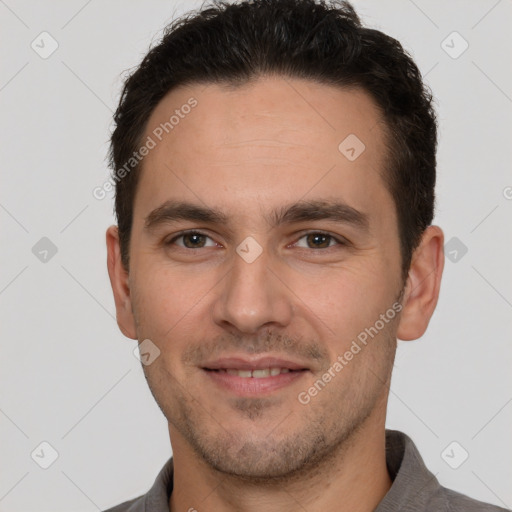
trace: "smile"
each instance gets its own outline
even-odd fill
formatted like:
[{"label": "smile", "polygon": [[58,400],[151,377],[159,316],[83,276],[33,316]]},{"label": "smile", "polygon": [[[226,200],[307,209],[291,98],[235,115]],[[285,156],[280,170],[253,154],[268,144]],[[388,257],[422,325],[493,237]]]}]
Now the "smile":
[{"label": "smile", "polygon": [[282,373],[287,373],[295,370],[290,370],[289,368],[271,367],[273,368],[259,369],[248,370],[246,369],[239,369],[229,368],[223,369],[211,370],[209,371],[214,371],[244,378],[258,378],[273,377],[278,375]]}]

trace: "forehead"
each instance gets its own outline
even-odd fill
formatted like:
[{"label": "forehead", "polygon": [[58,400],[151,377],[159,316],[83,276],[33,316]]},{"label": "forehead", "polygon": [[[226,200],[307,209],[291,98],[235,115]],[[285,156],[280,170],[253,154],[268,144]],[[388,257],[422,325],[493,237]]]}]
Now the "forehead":
[{"label": "forehead", "polygon": [[244,206],[245,210],[267,203],[289,202],[303,198],[312,199],[335,194],[346,200],[351,195],[361,209],[380,196],[390,202],[382,177],[386,151],[384,125],[380,112],[369,95],[358,89],[346,89],[310,81],[278,77],[265,77],[238,87],[221,84],[195,84],[173,90],[157,105],[147,124],[144,140],[153,140],[154,146],[144,159],[135,203],[154,207],[171,196],[209,203]]}]

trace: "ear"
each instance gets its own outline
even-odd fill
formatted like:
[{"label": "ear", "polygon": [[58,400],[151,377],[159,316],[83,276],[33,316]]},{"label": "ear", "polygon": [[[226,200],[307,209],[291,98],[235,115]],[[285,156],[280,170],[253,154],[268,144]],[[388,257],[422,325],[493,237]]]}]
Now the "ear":
[{"label": "ear", "polygon": [[107,255],[107,264],[110,281],[113,291],[116,309],[116,317],[118,325],[122,333],[127,337],[133,339],[137,339],[136,327],[132,309],[128,276],[128,272],[124,267],[121,261],[121,254],[119,240],[118,230],[117,226],[113,225],[108,228],[106,233]]},{"label": "ear", "polygon": [[444,266],[444,234],[438,226],[429,226],[424,232],[420,243],[413,254],[404,293],[403,307],[397,333],[397,337],[402,340],[413,340],[422,336],[426,330],[437,303],[439,294],[442,274]]}]

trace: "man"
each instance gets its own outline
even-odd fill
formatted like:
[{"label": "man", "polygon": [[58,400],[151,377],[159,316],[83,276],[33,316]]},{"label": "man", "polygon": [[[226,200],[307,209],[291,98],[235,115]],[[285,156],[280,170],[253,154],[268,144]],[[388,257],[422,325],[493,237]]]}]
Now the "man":
[{"label": "man", "polygon": [[348,3],[329,4],[318,0],[255,0],[236,3],[218,3],[174,23],[126,82],[116,114],[111,152],[118,224],[107,230],[108,266],[121,332],[139,341],[144,372],[153,395],[168,422],[173,453],[147,494],[114,507],[110,511],[351,511],[504,511],[443,488],[425,466],[411,439],[401,432],[385,430],[386,407],[397,341],[421,338],[436,307],[443,267],[443,232],[432,224],[435,180],[436,122],[430,94],[423,85],[417,68],[398,42],[380,32],[364,28]]}]

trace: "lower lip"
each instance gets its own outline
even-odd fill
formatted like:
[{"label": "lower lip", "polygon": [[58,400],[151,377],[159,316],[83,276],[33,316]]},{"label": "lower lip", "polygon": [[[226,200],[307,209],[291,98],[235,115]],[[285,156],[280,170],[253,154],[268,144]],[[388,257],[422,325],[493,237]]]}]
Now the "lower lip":
[{"label": "lower lip", "polygon": [[296,371],[292,371],[273,376],[259,378],[249,377],[245,378],[223,372],[203,369],[203,372],[219,386],[230,391],[239,396],[258,395],[272,392],[286,387],[300,379],[309,371],[306,370]]}]

